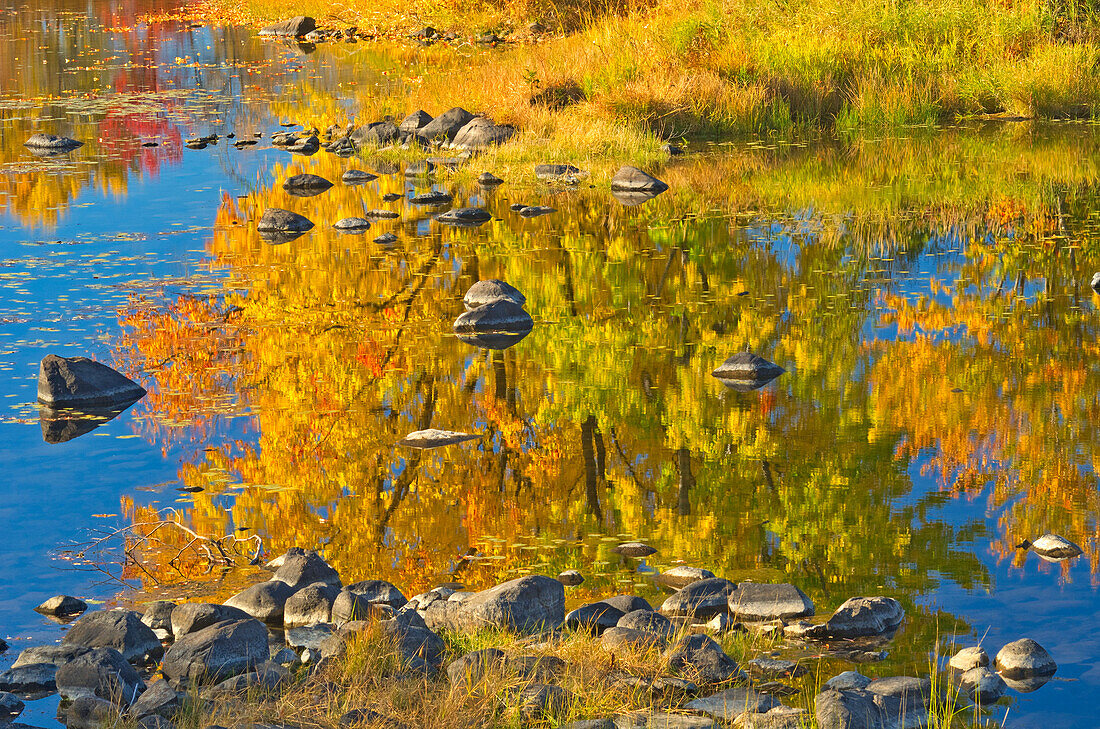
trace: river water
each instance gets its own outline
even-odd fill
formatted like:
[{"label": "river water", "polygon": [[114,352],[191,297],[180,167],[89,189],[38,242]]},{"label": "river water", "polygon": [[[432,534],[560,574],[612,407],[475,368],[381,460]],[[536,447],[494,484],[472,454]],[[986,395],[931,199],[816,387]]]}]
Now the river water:
[{"label": "river water", "polygon": [[[1011,693],[990,715],[1014,727],[1096,727],[1091,698],[1100,687],[1097,592],[1100,302],[1087,283],[1100,264],[1100,130],[1087,124],[999,123],[792,143],[765,137],[697,147],[656,172],[672,190],[642,205],[623,205],[599,186],[568,190],[507,184],[491,192],[438,179],[436,186],[493,212],[494,220],[474,230],[442,227],[406,198],[414,187],[398,174],[297,199],[280,187],[287,175],[308,171],[335,181],[351,166],[386,171],[374,160],[292,156],[267,142],[281,124],[345,121],[373,94],[420,72],[416,49],[364,44],[304,49],[260,41],[247,29],[142,20],[171,8],[169,3],[51,0],[0,7],[0,524],[0,633],[11,645],[0,667],[28,644],[59,639],[65,629],[31,611],[48,596],[63,592],[101,603],[200,593],[227,594],[249,577],[248,568],[216,569],[195,554],[167,563],[187,538],[168,528],[162,544],[108,539],[88,553],[90,541],[170,514],[202,536],[237,535],[243,564],[260,538],[267,555],[298,545],[322,549],[347,580],[382,576],[410,594],[447,581],[479,588],[514,574],[579,568],[588,578],[573,598],[631,590],[655,596],[652,572],[685,562],[733,579],[786,580],[802,586],[824,614],[852,595],[887,594],[903,600],[909,619],[881,661],[859,664],[868,675],[927,673],[935,652],[980,642],[992,652],[1019,636],[1038,639],[1060,664],[1054,680],[1031,694]],[[151,394],[113,420],[63,442],[35,404],[38,361],[50,352],[105,360],[145,384]],[[524,291],[536,328],[507,351],[476,349],[450,333],[466,289],[479,278],[503,278]],[[789,370],[771,385],[749,392],[728,389],[709,373],[727,357],[748,349]],[[319,225],[289,244],[265,243],[250,223],[266,206],[298,210]],[[482,440],[423,453],[394,446],[405,435],[424,426],[479,433]],[[1085,556],[1055,565],[1014,547],[1050,531],[1080,544]],[[62,158],[36,158],[21,143],[36,131],[67,134],[87,144]],[[402,214],[358,237],[332,231],[332,221],[381,207]],[[258,145],[184,149],[188,137],[232,132]],[[661,551],[645,561],[622,559],[609,549],[627,537],[645,540]],[[56,699],[30,703],[24,721],[50,727]],[[554,214],[527,220],[509,209],[513,202],[553,206]]]}]

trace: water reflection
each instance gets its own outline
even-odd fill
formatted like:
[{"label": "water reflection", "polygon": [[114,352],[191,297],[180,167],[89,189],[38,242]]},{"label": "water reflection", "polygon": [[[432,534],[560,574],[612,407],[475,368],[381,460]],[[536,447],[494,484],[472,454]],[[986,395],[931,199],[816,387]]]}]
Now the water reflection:
[{"label": "water reflection", "polygon": [[126,404],[108,408],[76,409],[69,408],[61,409],[54,409],[43,405],[39,405],[40,421],[44,441],[53,444],[64,443],[89,433],[117,417],[131,407],[137,400]]}]

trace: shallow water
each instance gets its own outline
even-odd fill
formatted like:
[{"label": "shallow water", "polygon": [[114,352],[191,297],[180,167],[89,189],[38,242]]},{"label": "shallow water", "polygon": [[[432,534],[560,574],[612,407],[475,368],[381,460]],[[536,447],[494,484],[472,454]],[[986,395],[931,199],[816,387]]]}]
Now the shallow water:
[{"label": "shallow water", "polygon": [[[374,160],[291,156],[266,142],[283,121],[322,124],[370,103],[371,90],[419,73],[416,50],[364,44],[302,49],[255,40],[247,30],[138,22],[168,3],[54,2],[0,8],[0,456],[5,467],[0,516],[10,535],[0,548],[0,631],[11,645],[0,667],[28,643],[58,639],[63,630],[30,610],[53,593],[114,602],[123,583],[169,594],[192,578],[223,594],[246,577],[192,560],[165,566],[181,535],[121,566],[118,548],[74,560],[72,547],[174,507],[185,524],[203,535],[258,535],[270,555],[294,545],[321,548],[347,580],[384,576],[410,594],[446,581],[480,587],[514,574],[579,568],[589,578],[573,597],[630,590],[656,595],[651,572],[683,561],[734,579],[790,580],[808,592],[823,614],[854,594],[890,594],[904,601],[910,618],[883,662],[859,664],[871,676],[927,672],[933,647],[1035,637],[1060,664],[1052,683],[993,708],[1015,728],[1093,726],[1090,697],[1099,687],[1097,625],[1098,303],[1087,282],[1097,267],[1099,137],[1093,126],[1010,124],[788,145],[767,139],[696,148],[658,173],[673,189],[642,206],[623,206],[600,187],[571,190],[504,186],[490,193],[440,179],[436,185],[495,214],[480,228],[446,228],[406,199],[413,188],[398,174],[300,199],[281,190],[284,177],[306,171],[337,181],[347,167],[372,168]],[[147,398],[99,428],[62,443],[47,443],[35,399],[38,361],[49,352],[107,360],[151,389]],[[531,334],[506,351],[478,350],[450,333],[470,283],[502,277],[523,291],[536,324]],[[709,374],[725,357],[748,348],[789,370],[759,391],[731,391]],[[281,246],[262,242],[251,223],[265,207],[292,208],[318,223],[312,232]],[[482,440],[423,453],[394,446],[408,432],[427,427],[484,434]],[[1079,543],[1086,556],[1056,566],[1013,547],[1050,531]],[[40,160],[21,145],[35,131],[65,133],[88,143],[69,156]],[[331,230],[335,220],[381,207],[402,213],[356,237]],[[181,149],[188,137],[263,132],[256,148]],[[643,539],[661,550],[647,561],[621,559],[609,550],[625,537]],[[31,702],[22,721],[49,726],[55,702]],[[511,202],[550,205],[558,212],[528,221],[510,210]],[[399,236],[392,247],[372,242],[383,231]]]}]

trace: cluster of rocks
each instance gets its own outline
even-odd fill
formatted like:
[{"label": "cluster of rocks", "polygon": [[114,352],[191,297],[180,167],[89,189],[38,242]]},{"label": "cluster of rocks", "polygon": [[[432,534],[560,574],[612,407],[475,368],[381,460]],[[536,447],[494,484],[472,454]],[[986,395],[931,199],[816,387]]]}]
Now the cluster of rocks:
[{"label": "cluster of rocks", "polygon": [[[368,39],[373,36],[360,32],[357,27],[329,28],[318,27],[314,18],[306,16],[296,16],[262,28],[260,32],[260,36],[295,40],[312,45],[325,42],[338,41],[353,43],[361,39]],[[440,41],[455,42],[463,39],[459,34],[453,31],[440,32],[430,26],[425,26],[408,35],[410,39],[423,46],[429,46]],[[493,32],[485,32],[471,39],[478,44],[493,46],[506,42],[506,39]],[[540,36],[548,31],[542,23],[535,22],[528,25],[526,30],[529,36]]]},{"label": "cluster of rocks", "polygon": [[[533,651],[476,650],[449,661],[440,630],[468,633],[489,629],[549,636],[571,630],[595,634],[606,651],[616,656],[635,651],[662,651],[662,674],[641,676],[613,667],[610,686],[651,695],[656,709],[584,720],[567,726],[712,728],[722,725],[784,729],[804,726],[810,718],[804,709],[783,705],[775,679],[798,676],[808,669],[796,661],[764,656],[739,665],[711,635],[737,626],[762,632],[774,629],[808,640],[890,634],[906,616],[898,601],[885,597],[850,598],[821,624],[804,621],[815,613],[813,602],[795,585],[728,581],[696,568],[678,567],[663,574],[662,584],[680,587],[656,609],[637,595],[618,595],[565,612],[565,588],[584,581],[575,570],[556,579],[539,575],[520,577],[476,593],[440,587],[410,598],[384,579],[346,584],[318,553],[295,548],[266,565],[273,577],[245,589],[222,604],[155,602],[143,614],[123,609],[88,613],[76,621],[59,645],[26,648],[1,678],[0,708],[14,719],[24,707],[17,695],[38,696],[57,691],[64,699],[60,715],[70,729],[97,729],[126,716],[144,729],[169,729],[189,701],[254,691],[280,691],[302,670],[312,672],[345,655],[354,637],[371,627],[382,633],[400,656],[400,675],[444,676],[452,685],[469,687],[498,676],[514,678],[496,684],[516,687],[503,693],[525,721],[563,718],[575,699],[559,680],[570,667],[560,658],[538,654],[538,646],[523,640]],[[812,705],[820,729],[922,726],[936,697],[929,679],[899,676],[873,679],[851,670],[827,680]],[[965,648],[950,660],[962,687],[983,703],[999,698],[997,680],[1049,677],[1057,668],[1039,644],[1026,639],[1005,645],[994,660],[1000,675],[989,670],[989,657],[979,648]],[[400,726],[396,720],[363,707],[347,713],[348,724],[366,720]],[[632,542],[618,548],[623,556],[648,556],[653,548]],[[41,606],[45,610],[72,611],[80,606],[61,596]]]},{"label": "cluster of rocks", "polygon": [[495,279],[477,281],[466,293],[463,300],[466,311],[455,319],[453,329],[460,340],[473,345],[489,349],[505,349],[512,346],[529,334],[533,327],[533,320],[525,309],[526,297],[519,290],[503,281]]}]

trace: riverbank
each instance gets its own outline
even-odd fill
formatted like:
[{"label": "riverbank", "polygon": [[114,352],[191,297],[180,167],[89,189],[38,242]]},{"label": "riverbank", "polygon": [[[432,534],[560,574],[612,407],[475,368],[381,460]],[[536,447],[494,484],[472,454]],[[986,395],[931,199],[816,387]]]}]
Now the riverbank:
[{"label": "riverbank", "polygon": [[[880,4],[857,0],[780,3],[766,9],[744,0],[607,4],[586,12],[579,4],[515,3],[496,9],[478,4],[469,12],[444,4],[409,15],[399,4],[350,2],[335,14],[311,0],[249,0],[231,11],[257,25],[291,15],[314,14],[323,27],[356,28],[364,36],[399,38],[433,59],[432,70],[382,93],[375,110],[397,115],[409,108],[439,110],[459,105],[521,129],[520,139],[573,139],[592,150],[638,143],[621,139],[627,131],[645,138],[709,138],[765,132],[789,134],[824,129],[839,131],[944,124],[967,118],[995,116],[1044,119],[1093,118],[1100,109],[1097,27],[1084,7],[1071,2],[1006,4],[968,0]],[[427,26],[439,31],[440,42],[421,48],[409,36]],[[470,52],[487,33],[502,40],[492,52]],[[208,18],[218,18],[218,4],[196,8]]]}]

